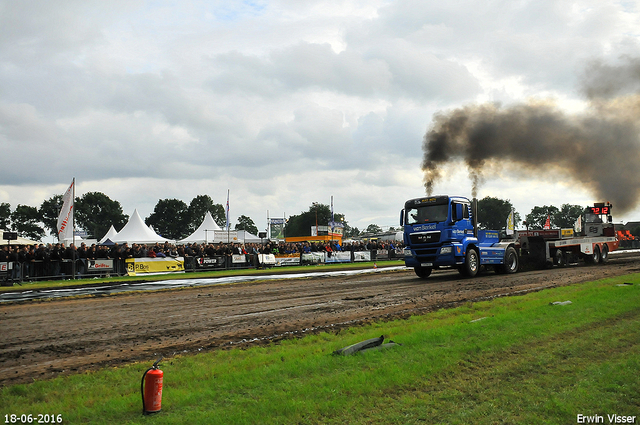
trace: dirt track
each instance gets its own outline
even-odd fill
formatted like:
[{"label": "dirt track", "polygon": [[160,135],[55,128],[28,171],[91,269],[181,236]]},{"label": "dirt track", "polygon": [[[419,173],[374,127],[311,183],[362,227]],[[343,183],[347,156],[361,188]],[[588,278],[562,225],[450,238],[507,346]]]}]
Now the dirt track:
[{"label": "dirt track", "polygon": [[612,256],[606,266],[580,266],[503,275],[488,272],[475,279],[462,279],[456,271],[436,272],[427,280],[418,279],[411,271],[380,272],[363,275],[255,282],[251,283],[190,288],[168,291],[122,294],[115,296],[0,305],[0,386],[39,379],[138,360],[150,362],[160,355],[170,356],[180,352],[236,347],[242,345],[260,343],[377,320],[408,316],[469,301],[519,293],[640,271],[640,253]]}]

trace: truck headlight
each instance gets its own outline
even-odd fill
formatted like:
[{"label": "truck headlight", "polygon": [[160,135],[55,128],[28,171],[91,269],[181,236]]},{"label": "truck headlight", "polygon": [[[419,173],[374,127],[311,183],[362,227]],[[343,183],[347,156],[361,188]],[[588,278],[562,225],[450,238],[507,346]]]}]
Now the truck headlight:
[{"label": "truck headlight", "polygon": [[452,253],[452,248],[451,246],[441,247],[440,254],[443,255],[447,255]]},{"label": "truck headlight", "polygon": [[406,257],[412,257],[411,249],[407,248],[404,248],[403,252],[403,256]]}]

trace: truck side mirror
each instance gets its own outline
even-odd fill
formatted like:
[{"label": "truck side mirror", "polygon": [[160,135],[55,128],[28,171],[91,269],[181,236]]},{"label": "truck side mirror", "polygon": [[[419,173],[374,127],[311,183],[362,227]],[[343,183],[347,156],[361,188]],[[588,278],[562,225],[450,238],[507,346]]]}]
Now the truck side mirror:
[{"label": "truck side mirror", "polygon": [[400,226],[404,226],[404,216],[405,210],[403,210],[405,209],[401,210],[400,217]]}]

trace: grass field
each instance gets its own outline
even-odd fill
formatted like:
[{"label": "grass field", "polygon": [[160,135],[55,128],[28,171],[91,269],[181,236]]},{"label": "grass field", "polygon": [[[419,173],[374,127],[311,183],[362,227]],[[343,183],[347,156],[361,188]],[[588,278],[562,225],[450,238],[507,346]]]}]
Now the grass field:
[{"label": "grass field", "polygon": [[[460,424],[559,424],[578,423],[579,415],[600,416],[609,424],[607,415],[634,416],[637,424],[640,411],[640,274],[636,274],[467,305],[400,320],[376,323],[333,334],[324,333],[262,347],[211,352],[165,359],[160,366],[164,373],[163,412],[150,416],[141,415],[140,377],[155,359],[145,363],[3,388],[0,392],[0,418],[12,420],[10,415],[62,415],[63,423],[215,423],[226,424],[361,423],[390,424],[425,423]],[[382,335],[403,345],[389,349],[346,356],[330,355],[334,350],[359,341]],[[552,305],[557,301],[570,300],[570,305]]]}]

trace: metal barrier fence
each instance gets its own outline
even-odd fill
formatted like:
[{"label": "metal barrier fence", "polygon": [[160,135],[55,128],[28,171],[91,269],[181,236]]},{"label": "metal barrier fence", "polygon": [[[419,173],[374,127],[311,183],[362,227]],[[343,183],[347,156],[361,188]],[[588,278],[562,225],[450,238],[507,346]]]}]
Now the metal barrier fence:
[{"label": "metal barrier fence", "polygon": [[[120,276],[136,273],[154,272],[147,265],[163,259],[141,258],[133,259],[76,259],[74,268],[73,260],[35,260],[28,262],[0,262],[0,285],[9,287],[15,283],[30,282],[41,280],[64,280],[86,278]],[[393,260],[402,258],[402,250],[372,250],[364,251],[312,252],[292,255],[240,254],[225,256],[202,257],[166,258],[182,265],[176,271],[193,272],[293,266],[298,265],[344,263],[356,262]],[[146,265],[138,268],[138,264]]]}]

